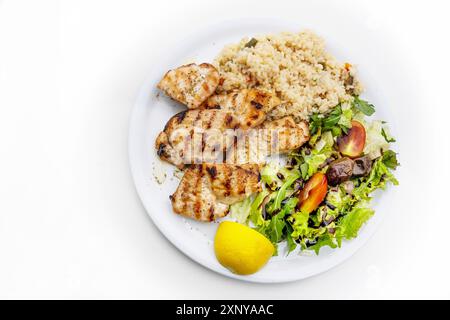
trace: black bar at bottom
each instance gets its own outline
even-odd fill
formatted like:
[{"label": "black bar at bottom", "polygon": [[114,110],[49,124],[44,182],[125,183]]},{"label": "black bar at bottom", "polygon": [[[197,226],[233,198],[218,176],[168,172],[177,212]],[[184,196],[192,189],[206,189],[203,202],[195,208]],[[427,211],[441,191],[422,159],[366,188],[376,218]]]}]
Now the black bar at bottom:
[{"label": "black bar at bottom", "polygon": [[163,300],[141,301],[116,301],[112,300],[102,301],[84,301],[80,300],[70,301],[47,301],[1,301],[0,306],[3,314],[11,314],[15,316],[30,315],[34,317],[41,315],[54,316],[60,319],[67,316],[75,317],[98,316],[103,318],[108,315],[121,319],[139,318],[146,319],[240,319],[244,317],[252,319],[278,319],[335,318],[343,317],[347,319],[355,317],[378,316],[385,317],[398,312],[403,316],[423,310],[429,315],[434,312],[444,311],[448,310],[448,301],[354,301],[346,300],[342,301],[332,300],[323,301],[305,300],[232,300],[227,301],[209,300]]}]

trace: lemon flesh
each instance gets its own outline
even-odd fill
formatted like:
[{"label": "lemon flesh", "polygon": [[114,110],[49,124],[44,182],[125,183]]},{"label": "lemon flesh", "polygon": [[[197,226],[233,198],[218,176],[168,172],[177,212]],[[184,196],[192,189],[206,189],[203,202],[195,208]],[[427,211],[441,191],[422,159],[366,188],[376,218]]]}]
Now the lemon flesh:
[{"label": "lemon flesh", "polygon": [[265,236],[252,229],[236,222],[224,221],[219,226],[215,236],[214,247],[216,256],[219,262],[225,267],[236,274],[245,275],[253,274],[263,267],[274,253],[274,246]]}]

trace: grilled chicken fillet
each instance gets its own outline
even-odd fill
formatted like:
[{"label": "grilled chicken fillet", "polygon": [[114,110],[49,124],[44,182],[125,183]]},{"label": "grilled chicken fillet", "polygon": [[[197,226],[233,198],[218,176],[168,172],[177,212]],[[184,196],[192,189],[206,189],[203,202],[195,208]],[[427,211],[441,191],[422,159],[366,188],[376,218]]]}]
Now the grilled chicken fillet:
[{"label": "grilled chicken fillet", "polygon": [[272,121],[266,121],[260,126],[251,130],[240,132],[236,132],[236,137],[233,142],[233,144],[228,146],[226,162],[235,164],[252,163],[265,163],[267,156],[277,154],[283,154],[296,149],[300,147],[309,140],[309,128],[306,122],[297,123],[290,117],[286,117],[281,119]]},{"label": "grilled chicken fillet", "polygon": [[229,205],[242,200],[254,193],[261,190],[259,170],[261,168],[257,165],[202,164],[187,168],[183,177],[175,193],[170,197],[174,212],[189,218],[201,221],[212,221],[227,215],[229,210]]},{"label": "grilled chicken fillet", "polygon": [[270,144],[271,150],[268,154],[279,153],[285,153],[300,147],[309,140],[309,127],[307,123],[303,121],[297,124],[292,117],[288,116],[280,119],[266,122],[260,127],[267,132],[264,136],[268,144]]},{"label": "grilled chicken fillet", "polygon": [[158,135],[155,145],[158,155],[162,159],[173,164],[179,168],[183,168],[185,164],[189,164],[207,162],[221,162],[222,158],[216,159],[216,156],[222,157],[223,151],[227,142],[224,136],[226,130],[239,128],[240,124],[233,114],[219,109],[194,109],[180,112],[171,118],[166,125],[163,132]]},{"label": "grilled chicken fillet", "polygon": [[223,162],[230,164],[263,163],[268,155],[285,153],[300,147],[309,139],[308,125],[304,122],[297,124],[290,116],[277,120],[265,122],[254,130],[239,130],[242,126],[238,119],[232,113],[219,109],[197,109],[184,111],[172,117],[166,125],[164,131],[159,134],[156,140],[156,148],[158,156],[162,159],[175,165],[181,169],[188,164],[211,163]]},{"label": "grilled chicken fillet", "polygon": [[199,64],[201,65],[193,64],[185,65],[169,71],[165,75],[162,80],[158,83],[157,87],[170,97],[185,105],[190,109],[197,108],[209,97],[214,93],[219,83],[219,74],[217,70],[213,65],[206,63]]},{"label": "grilled chicken fillet", "polygon": [[281,103],[281,100],[274,95],[257,89],[245,89],[226,94],[213,95],[202,105],[206,108],[219,108],[233,113],[240,123],[242,129],[250,128],[262,124],[265,120],[268,112]]}]

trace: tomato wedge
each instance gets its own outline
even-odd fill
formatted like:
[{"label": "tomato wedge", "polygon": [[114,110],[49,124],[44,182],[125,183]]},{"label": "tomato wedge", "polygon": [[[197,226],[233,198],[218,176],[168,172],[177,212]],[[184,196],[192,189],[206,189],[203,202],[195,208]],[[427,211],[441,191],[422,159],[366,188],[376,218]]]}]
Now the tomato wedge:
[{"label": "tomato wedge", "polygon": [[362,153],[364,149],[366,138],[366,132],[364,126],[360,122],[353,120],[351,123],[352,125],[347,134],[337,139],[338,148],[341,153],[345,156],[352,158],[359,157]]},{"label": "tomato wedge", "polygon": [[326,175],[322,173],[318,172],[313,175],[304,186],[299,195],[299,210],[308,214],[317,209],[322,202],[325,198],[327,191],[327,187],[328,185]]}]

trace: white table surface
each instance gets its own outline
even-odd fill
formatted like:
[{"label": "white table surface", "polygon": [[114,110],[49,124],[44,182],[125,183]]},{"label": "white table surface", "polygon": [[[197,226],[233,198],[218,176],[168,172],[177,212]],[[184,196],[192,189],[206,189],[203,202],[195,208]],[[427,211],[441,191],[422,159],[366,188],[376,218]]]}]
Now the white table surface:
[{"label": "white table surface", "polygon": [[[372,28],[389,31],[411,60],[426,112],[422,127],[411,130],[423,130],[423,137],[417,141],[417,154],[412,154],[408,173],[397,192],[405,207],[383,223],[374,237],[353,257],[331,271],[306,280],[287,284],[263,285],[240,282],[213,273],[198,265],[175,249],[156,228],[144,210],[136,194],[129,171],[127,149],[128,120],[138,89],[159,57],[173,40],[184,34],[224,19],[247,17],[275,17],[295,19],[295,10],[301,10],[301,1],[174,1],[105,1],[46,1],[0,0],[0,298],[37,298],[216,299],[403,298],[450,298],[449,192],[445,189],[449,184],[449,103],[446,97],[449,91],[449,5],[444,1],[339,1],[340,5],[364,19]],[[328,1],[316,1],[326,11]]]}]

